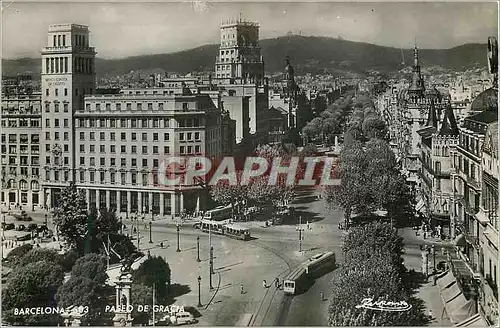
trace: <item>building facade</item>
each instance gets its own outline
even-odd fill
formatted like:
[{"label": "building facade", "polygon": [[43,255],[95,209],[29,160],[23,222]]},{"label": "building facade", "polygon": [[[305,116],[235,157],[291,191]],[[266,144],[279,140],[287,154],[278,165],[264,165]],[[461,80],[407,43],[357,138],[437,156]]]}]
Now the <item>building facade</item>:
[{"label": "building facade", "polygon": [[41,95],[37,93],[23,93],[16,89],[15,93],[4,94],[2,98],[1,141],[1,172],[2,184],[1,201],[2,205],[12,208],[17,205],[30,210],[34,210],[43,205],[39,180],[40,176],[40,137],[42,122]]}]

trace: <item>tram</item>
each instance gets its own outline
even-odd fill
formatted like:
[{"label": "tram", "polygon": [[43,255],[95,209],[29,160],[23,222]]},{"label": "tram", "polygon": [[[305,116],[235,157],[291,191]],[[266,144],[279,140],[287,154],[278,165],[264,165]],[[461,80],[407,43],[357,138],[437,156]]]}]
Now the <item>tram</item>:
[{"label": "tram", "polygon": [[335,268],[335,254],[332,252],[325,252],[316,255],[304,262],[291,272],[284,280],[284,287],[283,289],[285,294],[293,295],[297,294],[315,279],[327,273]]},{"label": "tram", "polygon": [[229,237],[246,241],[251,239],[250,233],[250,229],[236,224],[232,224],[229,220],[221,221],[215,221],[207,220],[203,219],[198,223],[194,226],[204,232],[217,234],[224,235]]}]

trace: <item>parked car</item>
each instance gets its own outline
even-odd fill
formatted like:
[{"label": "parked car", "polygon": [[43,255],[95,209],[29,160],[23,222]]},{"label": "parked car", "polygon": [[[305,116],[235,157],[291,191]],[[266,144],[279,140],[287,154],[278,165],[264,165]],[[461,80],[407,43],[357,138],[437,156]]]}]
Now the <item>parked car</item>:
[{"label": "parked car", "polygon": [[5,231],[10,230],[16,229],[15,228],[15,224],[13,223],[3,224],[2,222],[2,226]]},{"label": "parked car", "polygon": [[29,224],[27,228],[27,231],[37,231],[38,227],[38,225],[34,223],[30,224]]},{"label": "parked car", "polygon": [[18,241],[26,241],[31,240],[31,234],[25,234],[24,236],[20,236],[15,239]]},{"label": "parked car", "polygon": [[173,325],[180,325],[187,324],[196,323],[197,321],[191,313],[187,312],[183,311],[185,312],[178,312],[171,316],[170,320]]},{"label": "parked car", "polygon": [[16,230],[18,231],[22,231],[26,230],[26,229],[25,225],[21,224],[17,226]]}]

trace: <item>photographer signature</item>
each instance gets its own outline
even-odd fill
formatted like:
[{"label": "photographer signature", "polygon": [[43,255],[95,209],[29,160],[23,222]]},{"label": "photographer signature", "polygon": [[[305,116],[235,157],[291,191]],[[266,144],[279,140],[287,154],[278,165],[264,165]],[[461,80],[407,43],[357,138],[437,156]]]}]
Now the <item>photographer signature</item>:
[{"label": "photographer signature", "polygon": [[388,301],[382,300],[374,301],[373,298],[366,298],[362,300],[361,304],[356,306],[357,309],[362,308],[374,310],[379,311],[385,311],[400,312],[410,310],[413,306],[405,301]]}]

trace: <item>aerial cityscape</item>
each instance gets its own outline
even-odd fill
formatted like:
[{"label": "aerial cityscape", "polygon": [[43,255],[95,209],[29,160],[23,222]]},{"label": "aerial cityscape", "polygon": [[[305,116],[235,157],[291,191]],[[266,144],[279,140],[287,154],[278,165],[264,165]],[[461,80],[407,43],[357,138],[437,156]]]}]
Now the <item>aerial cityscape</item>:
[{"label": "aerial cityscape", "polygon": [[499,325],[499,271],[498,33],[498,8],[496,3],[207,3],[65,3],[11,3],[3,7],[4,24],[1,99],[2,326],[397,326],[482,327]]}]

